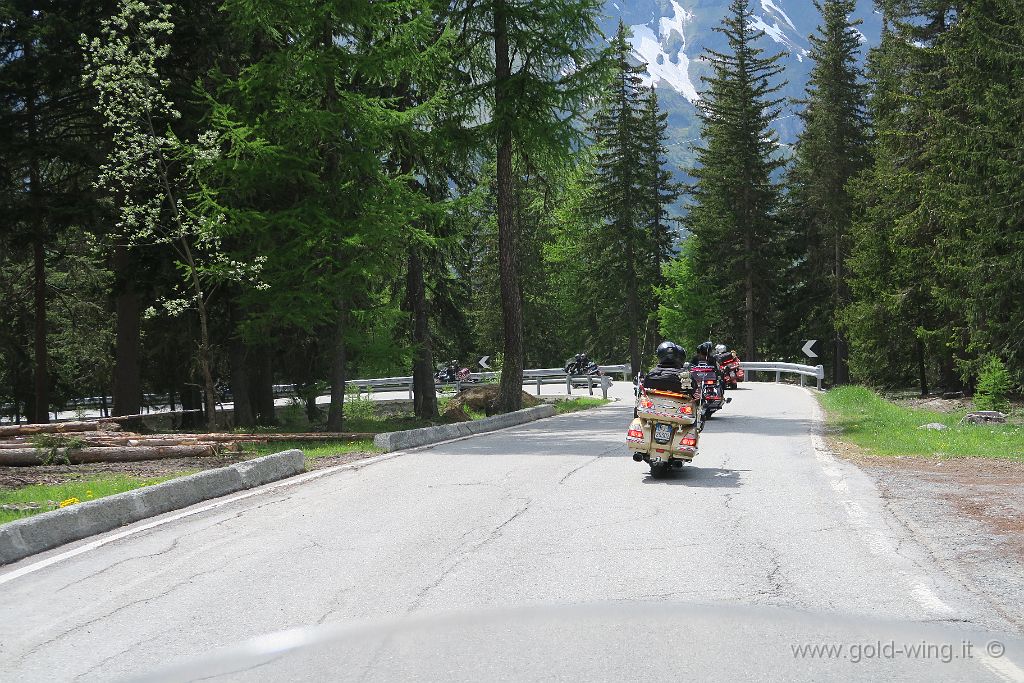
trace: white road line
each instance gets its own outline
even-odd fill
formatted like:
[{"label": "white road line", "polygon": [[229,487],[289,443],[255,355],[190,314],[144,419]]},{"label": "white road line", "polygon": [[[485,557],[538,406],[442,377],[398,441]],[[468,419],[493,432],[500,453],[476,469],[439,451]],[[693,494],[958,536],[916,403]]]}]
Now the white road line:
[{"label": "white road line", "polygon": [[[871,523],[870,516],[863,506],[851,496],[845,473],[840,467],[837,459],[819,434],[811,433],[810,438],[815,457],[818,461],[831,486],[837,495],[837,502],[845,511],[853,525],[861,535],[870,551],[876,555],[897,554],[890,539],[875,525]],[[910,594],[926,610],[941,615],[955,614],[956,610],[945,602],[929,587],[926,577],[916,577],[907,572],[901,572],[911,583]],[[815,397],[812,401],[812,419],[820,423],[824,423],[824,414]]]},{"label": "white road line", "polygon": [[986,668],[1003,680],[1009,683],[1024,683],[1024,671],[1011,661],[1004,656],[996,658],[983,651],[977,657],[978,661]]},{"label": "white road line", "polygon": [[[103,546],[129,536],[226,505],[281,488],[306,482],[342,470],[357,469],[413,452],[435,448],[444,445],[534,424],[543,420],[535,420],[528,423],[456,438],[450,440],[404,450],[388,453],[354,462],[303,474],[259,487],[240,494],[233,494],[210,503],[130,528],[124,531],[113,533],[65,552],[57,554],[0,575],[0,585]],[[557,414],[551,417],[561,417]]]},{"label": "white road line", "polygon": [[255,488],[240,494],[233,494],[190,509],[118,532],[110,534],[67,551],[46,558],[11,571],[0,576],[0,585],[103,546],[118,540],[182,519],[288,486],[294,485],[322,477],[337,471],[349,469],[357,469],[402,455],[406,451],[396,451],[371,458],[307,473]]}]

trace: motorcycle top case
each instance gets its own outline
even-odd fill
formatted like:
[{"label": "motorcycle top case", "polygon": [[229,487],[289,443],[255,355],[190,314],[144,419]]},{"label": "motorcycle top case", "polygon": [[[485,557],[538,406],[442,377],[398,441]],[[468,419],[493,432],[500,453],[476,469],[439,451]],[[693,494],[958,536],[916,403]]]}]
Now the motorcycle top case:
[{"label": "motorcycle top case", "polygon": [[668,422],[681,425],[692,425],[696,418],[696,409],[689,397],[679,398],[659,395],[654,392],[649,393],[645,391],[638,399],[636,408],[638,418],[644,421]]}]

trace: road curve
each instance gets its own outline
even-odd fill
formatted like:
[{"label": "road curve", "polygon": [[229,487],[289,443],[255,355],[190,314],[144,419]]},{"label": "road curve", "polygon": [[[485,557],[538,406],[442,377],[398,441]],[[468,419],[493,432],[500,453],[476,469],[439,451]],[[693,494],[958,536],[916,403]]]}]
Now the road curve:
[{"label": "road curve", "polygon": [[628,401],[409,453],[358,469],[344,469],[304,482],[270,489],[229,504],[152,527],[45,566],[36,557],[0,570],[0,676],[3,680],[108,679],[146,670],[258,634],[296,626],[451,609],[625,601],[644,601],[783,606],[821,613],[929,622],[953,622],[1000,630],[1015,630],[992,606],[970,594],[939,570],[909,532],[886,511],[871,481],[856,468],[821,450],[814,397],[807,391],[786,385],[748,384],[725,410],[708,422],[695,463],[665,480],[651,479],[644,465],[632,462],[622,442],[632,406]]}]

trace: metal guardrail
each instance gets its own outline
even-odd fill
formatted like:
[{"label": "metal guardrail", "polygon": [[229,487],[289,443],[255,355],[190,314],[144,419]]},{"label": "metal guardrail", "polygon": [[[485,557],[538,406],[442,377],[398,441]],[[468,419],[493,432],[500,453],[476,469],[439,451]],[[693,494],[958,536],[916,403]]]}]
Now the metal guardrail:
[{"label": "metal guardrail", "polygon": [[[607,393],[612,381],[610,375],[621,374],[627,378],[631,370],[628,364],[599,366],[602,376],[582,375],[567,375],[563,368],[525,369],[523,375],[523,385],[536,385],[536,392],[540,396],[542,384],[565,384],[567,394],[571,394],[574,386],[585,384],[591,396],[595,388],[601,388],[603,398],[607,398]],[[357,387],[360,397],[365,392],[385,388],[408,389],[410,398],[412,398],[413,377],[397,377],[349,380],[346,384]],[[493,380],[501,377],[499,372],[470,373],[471,380],[480,381]],[[438,383],[434,386],[455,385],[457,391],[461,390],[462,382],[457,381],[448,383]]]},{"label": "metal guardrail", "polygon": [[781,362],[741,362],[741,367],[748,372],[776,372],[776,382],[781,381],[781,373],[788,373],[800,375],[800,385],[804,387],[804,377],[814,377],[817,381],[817,388],[821,391],[824,377],[824,369],[822,365],[813,366]]}]

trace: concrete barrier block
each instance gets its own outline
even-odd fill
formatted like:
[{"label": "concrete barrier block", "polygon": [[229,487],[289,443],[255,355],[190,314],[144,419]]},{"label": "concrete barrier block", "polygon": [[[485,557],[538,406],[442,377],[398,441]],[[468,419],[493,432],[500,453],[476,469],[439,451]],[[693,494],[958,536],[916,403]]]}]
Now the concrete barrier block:
[{"label": "concrete barrier block", "polygon": [[478,420],[403,431],[378,434],[374,439],[374,446],[386,452],[414,448],[443,441],[485,433],[526,423],[553,415],[557,412],[554,406],[546,404],[510,413],[493,416]]},{"label": "concrete barrier block", "polygon": [[302,451],[291,450],[226,467],[208,470],[162,483],[44,513],[0,526],[0,565],[15,562],[31,555],[147,518],[297,474],[305,470],[305,460]]},{"label": "concrete barrier block", "polygon": [[305,471],[305,457],[302,451],[294,449],[235,464],[230,468],[237,472],[240,478],[241,488],[251,488],[292,476]]}]

